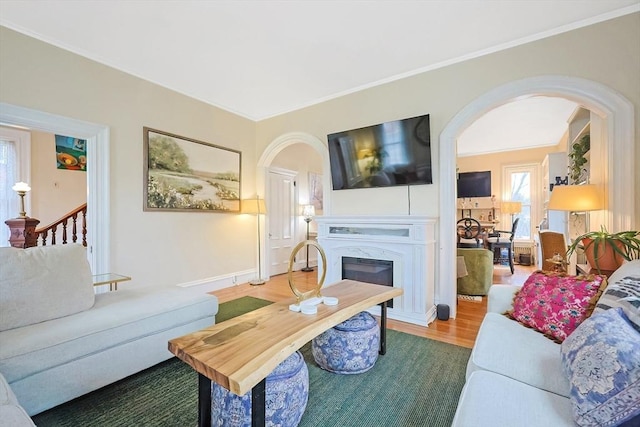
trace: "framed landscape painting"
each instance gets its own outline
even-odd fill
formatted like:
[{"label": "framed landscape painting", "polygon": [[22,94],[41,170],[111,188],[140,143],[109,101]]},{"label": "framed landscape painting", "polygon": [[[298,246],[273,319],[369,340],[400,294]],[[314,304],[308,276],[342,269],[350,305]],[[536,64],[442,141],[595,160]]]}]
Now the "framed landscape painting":
[{"label": "framed landscape painting", "polygon": [[240,203],[241,152],[200,141],[145,127],[144,128],[144,211],[209,212],[240,212]]}]

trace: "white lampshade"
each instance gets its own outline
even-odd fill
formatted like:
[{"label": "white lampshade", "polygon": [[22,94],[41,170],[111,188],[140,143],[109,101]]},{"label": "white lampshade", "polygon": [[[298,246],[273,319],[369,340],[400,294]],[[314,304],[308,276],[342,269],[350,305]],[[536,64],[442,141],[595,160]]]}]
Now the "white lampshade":
[{"label": "white lampshade", "polygon": [[502,213],[511,214],[516,214],[521,212],[522,208],[522,203],[520,202],[509,201],[505,201],[501,203],[501,209]]},{"label": "white lampshade", "polygon": [[548,205],[548,209],[555,210],[577,212],[582,212],[600,210],[604,208],[600,190],[596,185],[590,184],[585,185],[557,185],[553,187]]},{"label": "white lampshade", "polygon": [[265,214],[267,213],[264,199],[254,198],[256,199],[248,199],[242,200],[241,209],[241,213],[248,214]]},{"label": "white lampshade", "polygon": [[305,219],[310,219],[314,217],[315,215],[315,207],[312,205],[304,205],[303,209],[302,214]]},{"label": "white lampshade", "polygon": [[20,192],[28,192],[32,189],[30,187],[27,183],[23,182],[17,182],[12,188],[13,191]]}]

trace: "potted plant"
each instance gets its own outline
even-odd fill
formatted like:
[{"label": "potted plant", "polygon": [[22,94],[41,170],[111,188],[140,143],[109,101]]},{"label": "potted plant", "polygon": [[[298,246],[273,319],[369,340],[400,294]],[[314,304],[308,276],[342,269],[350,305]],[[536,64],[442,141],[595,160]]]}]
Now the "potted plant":
[{"label": "potted plant", "polygon": [[571,184],[577,184],[583,181],[585,172],[586,172],[584,165],[587,163],[586,154],[590,149],[590,135],[586,134],[577,142],[572,145],[571,150],[568,154],[569,160],[569,176]]},{"label": "potted plant", "polygon": [[621,265],[624,260],[628,261],[640,258],[640,231],[625,231],[614,233],[609,233],[603,225],[599,231],[594,231],[588,232],[576,238],[567,251],[567,259],[579,248],[583,250],[590,265],[596,268],[599,274],[603,270],[615,270]]}]

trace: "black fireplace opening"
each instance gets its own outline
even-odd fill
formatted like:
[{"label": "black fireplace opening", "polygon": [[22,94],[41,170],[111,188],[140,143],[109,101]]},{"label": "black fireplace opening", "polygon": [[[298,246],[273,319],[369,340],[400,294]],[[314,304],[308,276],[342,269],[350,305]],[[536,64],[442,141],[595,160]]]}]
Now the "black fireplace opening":
[{"label": "black fireplace opening", "polygon": [[[342,257],[342,279],[347,279],[387,286],[393,287],[393,261],[351,257]],[[387,305],[388,308],[393,308],[393,300],[390,300]]]}]

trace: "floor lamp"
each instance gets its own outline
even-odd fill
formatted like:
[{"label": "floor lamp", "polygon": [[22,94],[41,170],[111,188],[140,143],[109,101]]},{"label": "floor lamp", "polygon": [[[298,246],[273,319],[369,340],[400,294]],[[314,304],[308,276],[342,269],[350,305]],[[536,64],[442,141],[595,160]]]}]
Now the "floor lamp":
[{"label": "floor lamp", "polygon": [[258,277],[255,279],[248,282],[252,285],[261,285],[265,283],[265,281],[262,277],[261,266],[261,243],[260,220],[260,214],[267,214],[265,201],[257,197],[254,199],[247,199],[242,201],[242,208],[241,212],[247,214],[254,214],[257,218],[258,264]]},{"label": "floor lamp", "polygon": [[[548,205],[548,209],[552,210],[567,211],[573,213],[576,219],[579,212],[586,212],[604,209],[603,199],[598,186],[591,184],[583,185],[557,185],[553,188]],[[585,215],[585,220],[583,226],[583,230],[575,230],[579,236],[589,231],[588,219]],[[577,224],[574,218],[574,228],[577,228]]]},{"label": "floor lamp", "polygon": [[[604,209],[603,197],[598,186],[591,184],[585,184],[583,185],[555,185],[551,193],[548,205],[548,210],[568,211],[573,217],[573,226],[577,235],[581,235],[587,232],[590,228],[588,222],[589,218],[585,212],[600,210]],[[584,212],[584,222],[582,225],[581,230],[577,230],[578,226],[578,212]],[[576,263],[580,262],[575,257]]]},{"label": "floor lamp", "polygon": [[[306,223],[306,240],[309,240],[309,229],[310,223],[315,215],[315,209],[313,205],[305,205],[303,208],[303,212],[302,214]],[[309,266],[309,245],[306,246],[306,267],[300,269],[305,272],[309,272],[314,271],[314,268]]]},{"label": "floor lamp", "polygon": [[522,203],[520,202],[509,201],[505,201],[501,203],[501,212],[503,213],[510,214],[511,216],[511,224],[513,224],[514,218],[515,215],[521,212],[522,208]]}]

